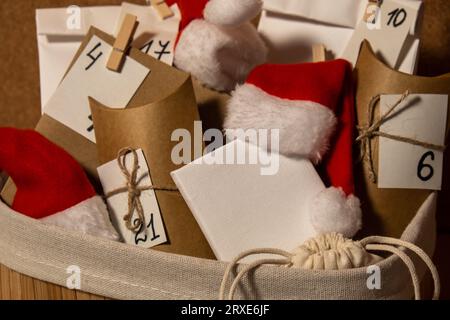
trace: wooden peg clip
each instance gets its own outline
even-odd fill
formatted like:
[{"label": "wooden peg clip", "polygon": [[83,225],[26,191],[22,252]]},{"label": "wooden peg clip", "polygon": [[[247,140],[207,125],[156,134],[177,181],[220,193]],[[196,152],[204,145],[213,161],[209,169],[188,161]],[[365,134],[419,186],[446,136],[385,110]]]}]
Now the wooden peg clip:
[{"label": "wooden peg clip", "polygon": [[382,1],[383,0],[368,0],[368,2],[365,13],[364,14],[364,19],[363,17],[364,22],[368,23],[375,24],[376,20],[376,13],[378,12],[373,12],[373,11],[368,9],[372,7],[373,6],[377,6],[375,7],[380,8]]},{"label": "wooden peg clip", "polygon": [[150,0],[150,2],[153,8],[157,13],[159,17],[163,20],[173,16],[174,14],[170,7],[167,4],[164,0]]},{"label": "wooden peg clip", "polygon": [[111,70],[116,72],[120,70],[124,59],[126,54],[126,51],[131,40],[134,32],[137,21],[137,17],[128,13],[124,18],[119,32],[113,45],[113,49],[109,57],[107,64],[107,68]]},{"label": "wooden peg clip", "polygon": [[322,44],[315,44],[312,46],[313,62],[321,62],[326,61],[326,49],[324,45]]}]

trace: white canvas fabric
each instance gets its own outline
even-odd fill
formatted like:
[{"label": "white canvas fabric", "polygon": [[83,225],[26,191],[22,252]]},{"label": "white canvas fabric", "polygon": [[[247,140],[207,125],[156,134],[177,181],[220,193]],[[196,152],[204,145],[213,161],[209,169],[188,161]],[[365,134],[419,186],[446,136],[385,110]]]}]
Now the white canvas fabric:
[{"label": "white canvas fabric", "polygon": [[[67,267],[75,265],[81,269],[81,290],[95,294],[118,299],[218,299],[221,283],[227,264],[215,261],[158,252],[81,234],[54,226],[50,226],[17,213],[0,201],[0,263],[20,273],[42,280],[65,286],[68,276]],[[414,297],[410,274],[401,260],[394,255],[378,263],[381,272],[382,286],[380,290],[369,290],[366,285],[368,275],[366,268],[314,271],[271,266],[263,266],[243,279],[242,287],[236,294],[236,298],[261,299],[406,299]],[[426,200],[402,235],[401,239],[416,244],[432,257],[435,246],[436,226],[435,218],[436,198],[435,192]],[[421,277],[425,271],[425,266],[414,256],[410,254]]]}]

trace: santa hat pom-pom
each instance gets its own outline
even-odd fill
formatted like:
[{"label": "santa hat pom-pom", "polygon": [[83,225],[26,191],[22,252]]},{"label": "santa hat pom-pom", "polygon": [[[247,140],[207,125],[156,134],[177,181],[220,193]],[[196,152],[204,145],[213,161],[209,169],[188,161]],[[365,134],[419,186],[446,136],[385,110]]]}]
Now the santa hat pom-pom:
[{"label": "santa hat pom-pom", "polygon": [[207,4],[204,10],[204,16],[205,20],[217,25],[233,27],[231,26],[238,26],[256,17],[261,11],[263,2],[260,0],[210,0]]},{"label": "santa hat pom-pom", "polygon": [[314,197],[310,203],[311,221],[313,226],[317,232],[321,234],[333,232],[341,233],[348,238],[352,237],[361,229],[362,223],[360,203],[359,199],[353,195],[346,196],[342,188],[331,187],[324,190]]}]

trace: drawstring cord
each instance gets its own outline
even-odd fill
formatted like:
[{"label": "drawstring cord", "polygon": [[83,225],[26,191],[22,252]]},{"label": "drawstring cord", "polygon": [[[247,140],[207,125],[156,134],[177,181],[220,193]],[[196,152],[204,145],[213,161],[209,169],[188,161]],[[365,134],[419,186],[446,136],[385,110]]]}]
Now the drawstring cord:
[{"label": "drawstring cord", "polygon": [[[408,269],[411,276],[414,289],[415,300],[421,300],[420,286],[420,282],[417,271],[411,258],[404,252],[396,246],[404,247],[414,252],[427,266],[431,273],[434,283],[433,301],[439,299],[440,293],[440,279],[437,269],[428,255],[419,247],[411,243],[399,239],[387,237],[375,236],[370,236],[359,241],[362,246],[368,251],[383,251],[391,253],[399,257]],[[237,275],[232,283],[228,293],[227,300],[233,300],[238,286],[241,280],[247,273],[256,268],[263,265],[282,265],[288,267],[292,265],[293,254],[280,249],[263,248],[261,249],[254,249],[243,252],[230,262],[225,271],[223,279],[221,283],[219,295],[219,300],[225,300],[226,292],[226,286],[232,272],[242,259],[252,255],[263,254],[268,254],[281,256],[284,258],[271,258],[261,259],[245,266]]]},{"label": "drawstring cord", "polygon": [[387,237],[375,236],[371,236],[361,240],[360,242],[367,250],[378,251],[385,251],[390,252],[398,256],[405,264],[408,268],[412,279],[415,295],[415,300],[421,300],[420,287],[420,282],[414,265],[410,257],[404,252],[398,249],[396,246],[407,248],[413,252],[425,263],[432,275],[434,286],[433,300],[438,300],[440,295],[440,278],[436,267],[429,256],[419,247],[411,243],[399,239]]},{"label": "drawstring cord", "polygon": [[226,285],[231,274],[233,269],[238,265],[239,261],[248,256],[256,254],[266,254],[279,255],[284,257],[284,259],[262,259],[254,262],[248,265],[241,270],[236,277],[231,285],[227,300],[233,300],[236,289],[239,284],[242,277],[249,271],[262,265],[284,265],[288,266],[291,264],[292,254],[286,251],[280,249],[262,248],[260,249],[255,249],[246,251],[242,253],[232,260],[225,271],[225,273],[221,284],[219,296],[219,300],[225,300]]}]

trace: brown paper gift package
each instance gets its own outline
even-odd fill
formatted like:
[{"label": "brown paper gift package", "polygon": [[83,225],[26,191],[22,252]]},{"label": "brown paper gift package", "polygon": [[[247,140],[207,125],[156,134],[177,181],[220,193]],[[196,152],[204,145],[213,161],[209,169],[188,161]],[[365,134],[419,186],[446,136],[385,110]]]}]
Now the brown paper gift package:
[{"label": "brown paper gift package", "polygon": [[[169,66],[141,52],[132,47],[127,54],[131,57],[151,70],[124,110],[136,108],[137,112],[124,113],[130,116],[123,119],[138,122],[137,126],[132,122],[120,122],[120,126],[111,128],[101,123],[103,118],[96,113],[97,126],[101,132],[99,140],[106,139],[104,143],[97,145],[77,133],[63,124],[44,114],[36,126],[36,130],[67,151],[80,163],[99,192],[101,191],[96,169],[101,164],[115,157],[120,147],[131,145],[134,138],[138,139],[132,146],[143,148],[151,170],[152,179],[157,183],[168,185],[173,185],[169,172],[177,167],[173,165],[170,159],[171,145],[170,137],[167,132],[176,128],[186,128],[190,130],[198,116],[197,106],[190,75]],[[214,256],[196,221],[179,193],[171,194],[161,191],[157,191],[157,196],[168,236],[170,242],[153,248],[162,251],[213,259]],[[77,52],[69,67],[68,72],[94,34],[111,45],[115,42],[113,37],[92,26]],[[10,179],[2,192],[2,196],[10,205],[15,193],[15,187]],[[142,139],[141,134],[146,132],[136,129],[148,127],[153,136]],[[143,118],[131,116],[136,114],[142,115],[140,110],[144,110]],[[120,132],[128,140],[120,139]],[[111,137],[118,138],[117,142],[112,142]],[[148,104],[148,108],[138,108]],[[154,110],[158,111],[156,117]],[[147,154],[151,149],[153,153]],[[99,154],[97,148],[101,148]],[[137,142],[142,143],[141,147]]]},{"label": "brown paper gift package", "polygon": [[[356,167],[357,190],[362,203],[363,217],[363,227],[362,236],[377,234],[394,237],[399,237],[418,209],[432,191],[428,190],[406,189],[384,189],[378,188],[376,183],[372,182],[369,177],[369,167],[366,161],[362,161]],[[365,41],[362,46],[355,70],[355,76],[357,89],[356,98],[358,124],[362,126],[367,124],[368,106],[372,98],[379,94],[401,94],[408,90],[412,94],[450,94],[450,74],[437,77],[424,77],[408,75],[394,70],[388,67],[377,58],[371,48],[369,43]],[[378,172],[378,138],[371,139],[371,145],[375,172]],[[444,156],[444,166],[443,189],[447,189],[449,173],[449,154],[447,150]],[[375,108],[375,119],[379,119],[379,104]],[[447,136],[449,131],[447,118]]]},{"label": "brown paper gift package", "polygon": [[[172,149],[179,142],[170,140],[173,131],[180,128],[187,129],[194,138],[194,121],[199,119],[197,108],[190,78],[175,92],[162,100],[134,108],[118,109],[109,108],[90,98],[90,103],[96,138],[100,163],[105,163],[116,158],[119,150],[125,147],[142,148],[146,158],[153,185],[162,188],[176,188],[176,187],[169,173],[183,165],[175,165],[171,158]],[[213,258],[214,256],[201,231],[180,193],[176,192],[156,190],[156,196],[168,237],[168,243],[159,245],[153,248],[161,251],[208,258]]]}]

